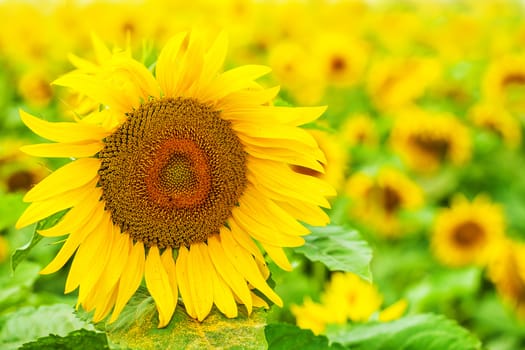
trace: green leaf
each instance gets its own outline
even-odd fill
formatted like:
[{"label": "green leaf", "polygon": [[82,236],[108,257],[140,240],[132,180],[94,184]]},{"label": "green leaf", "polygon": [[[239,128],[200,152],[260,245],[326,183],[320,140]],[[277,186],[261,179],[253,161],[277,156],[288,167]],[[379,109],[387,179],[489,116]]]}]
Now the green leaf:
[{"label": "green leaf", "polygon": [[13,273],[10,269],[8,264],[0,265],[0,310],[7,310],[7,308],[16,306],[16,304],[28,297],[32,289],[33,285],[39,276],[40,266],[32,262],[26,261],[22,263],[17,271]]},{"label": "green leaf", "polygon": [[35,341],[24,344],[18,349],[23,350],[70,350],[85,349],[96,350],[109,349],[106,336],[104,333],[97,333],[93,331],[89,331],[84,329],[80,329],[72,332],[64,337],[52,334],[46,337],[39,338]]},{"label": "green leaf", "polygon": [[331,341],[338,342],[355,350],[423,350],[472,350],[481,349],[481,342],[466,330],[453,321],[441,315],[429,314],[421,314],[419,315],[409,316],[387,323],[371,323],[356,325],[348,325],[337,328],[328,328],[327,335]]},{"label": "green leaf", "polygon": [[21,193],[8,193],[0,192],[0,196],[2,199],[0,202],[0,230],[9,227],[13,226],[16,222],[18,217],[23,211],[27,207],[27,203],[22,202],[23,194]]},{"label": "green leaf", "polygon": [[330,225],[325,227],[310,227],[311,234],[304,236],[306,242],[304,246],[296,248],[295,251],[305,255],[310,261],[319,261],[332,271],[337,271],[352,272],[369,281],[371,280],[370,264],[372,257],[372,250],[368,244],[360,235],[356,230],[348,229],[341,226]]},{"label": "green leaf", "polygon": [[270,324],[265,327],[265,333],[269,350],[286,350],[290,349],[313,350],[335,350],[344,349],[344,347],[336,343],[330,345],[327,337],[323,336],[315,336],[311,330],[304,330],[290,324],[280,323],[282,324]]},{"label": "green leaf", "polygon": [[166,328],[157,329],[158,321],[157,312],[152,298],[142,288],[132,298],[116,322],[105,326],[110,342],[133,349],[151,350],[156,349],[213,349],[217,348],[226,349],[267,349],[264,333],[264,327],[266,323],[266,312],[262,310],[254,310],[249,318],[240,307],[238,318],[228,319],[214,308],[203,322],[198,322],[187,315],[182,305],[178,305],[171,321]]},{"label": "green leaf", "polygon": [[64,210],[53,215],[45,219],[38,222],[36,226],[35,230],[31,239],[28,243],[21,247],[15,250],[15,251],[11,257],[11,268],[13,272],[22,260],[23,261],[28,256],[31,251],[44,237],[39,235],[37,231],[49,228],[55,225],[65,214],[68,210]]},{"label": "green leaf", "polygon": [[55,304],[51,305],[41,306],[37,308],[33,307],[25,307],[10,313],[5,314],[0,317],[0,336],[1,344],[0,348],[8,350],[11,349],[16,349],[23,344],[35,340],[40,337],[44,337],[50,334],[55,334],[61,336],[65,336],[70,332],[82,328],[94,329],[92,326],[76,318],[73,306],[65,304]]}]

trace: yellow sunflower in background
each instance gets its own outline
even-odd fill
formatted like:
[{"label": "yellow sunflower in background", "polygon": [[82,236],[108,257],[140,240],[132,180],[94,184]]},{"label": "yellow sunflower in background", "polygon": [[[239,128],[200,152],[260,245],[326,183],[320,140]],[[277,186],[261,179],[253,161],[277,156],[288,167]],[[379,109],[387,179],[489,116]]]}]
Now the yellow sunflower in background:
[{"label": "yellow sunflower in background", "polygon": [[352,203],[350,210],[351,215],[367,225],[379,234],[385,237],[396,237],[406,233],[411,230],[399,220],[399,215],[401,211],[414,210],[420,207],[424,201],[424,195],[420,186],[403,173],[393,168],[387,167],[382,167],[376,175],[370,175],[363,172],[354,173],[348,180],[345,189],[345,194],[351,199]]},{"label": "yellow sunflower in background", "polygon": [[371,146],[377,146],[379,142],[379,137],[375,122],[371,117],[365,114],[355,114],[348,117],[340,129],[340,134],[343,140],[350,146],[362,145]]},{"label": "yellow sunflower in background", "polygon": [[441,69],[439,62],[435,59],[416,57],[395,58],[387,57],[376,61],[372,64],[367,76],[366,87],[369,94],[375,106],[381,110],[386,112],[390,112],[411,105],[418,98],[422,97],[428,87],[440,77]]},{"label": "yellow sunflower in background", "polygon": [[428,112],[418,108],[410,108],[399,112],[392,129],[389,142],[393,150],[398,153],[407,165],[414,170],[425,173],[430,173],[435,171],[444,163],[448,161],[455,165],[461,165],[467,162],[471,156],[471,143],[470,130],[453,115],[446,113]]},{"label": "yellow sunflower in background", "polygon": [[473,264],[475,265],[484,266],[489,262],[504,238],[505,232],[505,220],[503,211],[501,206],[491,202],[489,198],[483,195],[479,195],[470,203],[462,194],[453,198],[450,208],[443,209],[437,216],[433,227],[432,244],[433,252],[440,262],[448,266],[459,267]]},{"label": "yellow sunflower in background", "polygon": [[22,149],[31,155],[45,157],[68,157],[74,160],[58,169],[30,190],[24,198],[30,205],[18,220],[17,227],[24,227],[66,209],[70,209],[54,227],[38,232],[44,236],[69,235],[56,257],[41,273],[48,274],[59,270],[74,255],[65,288],[66,294],[78,288],[78,303],[88,311],[94,310],[94,321],[102,320],[113,310],[110,322],[116,319],[143,279],[157,306],[160,327],[167,326],[173,314],[180,294],[188,315],[201,321],[209,314],[213,304],[229,318],[237,315],[237,303],[244,304],[248,312],[266,303],[250,290],[255,288],[277,305],[282,305],[281,299],[267,284],[268,271],[259,246],[283,269],[292,269],[282,248],[301,246],[308,231],[297,220],[313,225],[326,225],[330,219],[320,207],[330,207],[326,197],[336,194],[331,187],[318,178],[294,172],[289,165],[298,165],[321,172],[323,156],[313,136],[297,126],[314,121],[324,111],[323,107],[302,108],[272,107],[271,102],[278,92],[277,88],[264,89],[253,80],[270,72],[266,66],[247,65],[221,72],[227,49],[227,38],[222,32],[209,46],[202,33],[195,31],[190,34],[181,33],[171,38],[159,54],[154,76],[147,68],[124,53],[113,53],[107,65],[90,73],[77,70],[56,80],[54,84],[71,88],[102,104],[99,110],[74,122],[50,123],[20,111],[23,122],[36,134],[55,142],[26,146]]},{"label": "yellow sunflower in background", "polygon": [[525,55],[507,55],[493,61],[487,68],[482,81],[482,94],[484,99],[489,102],[503,107],[511,112],[523,117],[525,113]]},{"label": "yellow sunflower in background", "polygon": [[488,274],[490,279],[495,285],[497,291],[504,301],[513,306],[521,317],[525,317],[525,244],[509,240],[506,240],[497,251],[493,259],[489,262],[488,269]]},{"label": "yellow sunflower in background", "polygon": [[518,120],[502,107],[487,103],[473,105],[469,111],[469,117],[476,126],[486,129],[494,133],[502,139],[502,140],[508,147],[513,149],[518,147],[521,142],[521,126]]}]

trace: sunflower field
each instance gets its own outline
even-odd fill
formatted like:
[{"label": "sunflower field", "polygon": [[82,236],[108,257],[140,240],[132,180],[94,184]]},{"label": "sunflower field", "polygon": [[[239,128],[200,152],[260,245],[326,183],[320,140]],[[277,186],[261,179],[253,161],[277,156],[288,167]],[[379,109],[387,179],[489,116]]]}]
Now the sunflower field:
[{"label": "sunflower field", "polygon": [[399,1],[333,0],[291,1],[263,0],[0,1],[0,349],[194,349],[525,350],[525,147],[522,140],[525,122],[525,2],[516,0]]}]

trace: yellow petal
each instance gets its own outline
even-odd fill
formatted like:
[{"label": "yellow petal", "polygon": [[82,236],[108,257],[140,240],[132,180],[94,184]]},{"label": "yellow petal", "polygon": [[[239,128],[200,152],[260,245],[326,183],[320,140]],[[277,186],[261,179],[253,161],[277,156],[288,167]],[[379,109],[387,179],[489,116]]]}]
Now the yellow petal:
[{"label": "yellow petal", "polygon": [[165,270],[168,275],[169,280],[172,292],[173,292],[173,299],[175,303],[175,309],[178,301],[178,291],[176,275],[176,268],[175,263],[173,257],[173,253],[172,249],[168,248],[167,247],[161,256],[161,261]]},{"label": "yellow petal", "polygon": [[274,246],[269,244],[261,243],[261,244],[268,254],[273,261],[282,269],[286,271],[291,271],[292,267],[289,261],[282,248],[278,246]]},{"label": "yellow petal", "polygon": [[221,116],[227,120],[232,120],[240,122],[257,122],[274,124],[272,123],[284,124],[292,126],[297,126],[309,123],[316,120],[326,111],[326,107],[285,107],[265,106],[263,107],[252,107],[240,108],[224,111]]},{"label": "yellow petal", "polygon": [[122,113],[130,112],[134,106],[132,102],[120,91],[114,87],[107,81],[90,75],[72,72],[63,76],[54,81],[53,84],[71,88],[78,92],[87,96],[105,105]]},{"label": "yellow petal", "polygon": [[252,238],[246,231],[241,228],[233,218],[228,219],[228,226],[230,227],[231,233],[233,237],[237,242],[241,246],[249,252],[258,261],[264,262],[265,260],[261,253],[258,246],[254,242]]},{"label": "yellow petal", "polygon": [[145,274],[144,274],[147,287],[156,304],[159,316],[159,328],[164,327],[168,324],[171,319],[175,309],[176,303],[173,297],[174,294],[172,290],[168,275],[164,268],[160,258],[160,254],[157,246],[151,246],[145,263]]},{"label": "yellow petal", "polygon": [[[270,103],[278,94],[280,90],[279,86],[263,89],[243,90],[232,93],[217,102],[217,108],[223,111],[221,117],[227,120],[253,120],[245,113],[237,113],[241,110],[245,110],[248,108],[252,108]],[[239,116],[237,119],[234,117]],[[264,123],[264,120],[260,121]]]},{"label": "yellow petal", "polygon": [[253,84],[254,80],[264,75],[268,74],[271,70],[270,67],[258,65],[247,65],[235,68],[234,68],[223,73],[210,85],[209,90],[203,93],[202,97],[205,101],[209,101],[213,102],[221,99],[229,94],[249,87]]},{"label": "yellow petal", "polygon": [[69,163],[56,170],[27,192],[23,199],[26,202],[41,201],[73,189],[83,186],[98,176],[98,172],[100,165],[100,159],[88,158],[86,159],[80,159]]},{"label": "yellow petal", "polygon": [[248,253],[240,246],[237,243],[233,238],[229,230],[223,229],[225,230],[221,230],[221,242],[227,257],[230,261],[247,281],[249,282],[277,305],[282,307],[283,304],[281,298],[267,285],[260,272],[252,256]]},{"label": "yellow petal", "polygon": [[142,64],[132,58],[125,55],[115,56],[112,63],[112,68],[115,70],[112,73],[126,80],[130,87],[129,92],[133,91],[134,96],[127,96],[129,100],[134,100],[133,105],[135,108],[140,100],[148,101],[150,97],[159,98],[160,94],[159,85],[149,70]]},{"label": "yellow petal", "polygon": [[194,301],[192,297],[191,290],[192,286],[189,281],[188,258],[189,253],[187,248],[182,245],[179,249],[176,264],[176,274],[179,290],[185,306],[186,312],[193,318],[197,318],[196,310],[194,305]]},{"label": "yellow petal", "polygon": [[320,173],[324,173],[324,167],[315,159],[311,155],[306,156],[306,157],[293,150],[287,149],[274,148],[266,147],[263,148],[248,144],[244,144],[245,151],[253,157],[261,159],[276,161],[280,162],[304,167],[315,170]]},{"label": "yellow petal", "polygon": [[252,310],[252,300],[250,296],[250,291],[245,280],[242,276],[231,263],[227,257],[219,240],[219,235],[213,235],[208,238],[208,249],[211,260],[218,273],[235,294],[247,308],[248,314],[250,314]]},{"label": "yellow petal", "polygon": [[109,322],[114,322],[118,317],[126,304],[139,286],[144,274],[145,256],[144,247],[142,242],[138,242],[132,246],[127,264],[126,264],[119,282],[118,293],[112,315]]},{"label": "yellow petal", "polygon": [[73,260],[66,283],[65,290],[65,294],[75,290],[80,284],[78,303],[81,303],[89,292],[90,292],[101,275],[107,263],[109,253],[113,243],[113,238],[112,229],[113,224],[109,215],[105,215],[101,223],[93,233],[88,235],[80,245]]},{"label": "yellow petal", "polygon": [[286,200],[278,200],[274,202],[284,210],[289,213],[295,218],[310,225],[315,226],[323,226],[327,225],[331,221],[327,213],[316,205],[314,205],[297,200],[284,199]]},{"label": "yellow petal", "polygon": [[173,97],[177,87],[179,77],[174,73],[177,68],[178,64],[177,58],[180,53],[182,44],[187,37],[187,33],[183,32],[178,34],[170,39],[166,44],[160,53],[156,65],[156,77],[161,89],[165,96]]},{"label": "yellow petal", "polygon": [[237,317],[238,313],[237,305],[234,297],[230,288],[215,270],[210,275],[212,279],[213,291],[213,297],[214,303],[217,307],[226,317],[231,318]]},{"label": "yellow petal", "polygon": [[43,274],[48,274],[56,272],[65,265],[65,264],[73,254],[79,245],[98,227],[104,216],[109,215],[104,210],[103,204],[100,201],[91,219],[87,222],[85,226],[82,226],[78,229],[72,232],[60,250],[55,257],[40,273]]},{"label": "yellow petal", "polygon": [[206,248],[203,243],[195,243],[191,245],[188,256],[188,276],[190,291],[197,316],[198,321],[204,320],[211,310],[213,303],[213,287],[211,275],[211,270],[213,267]]},{"label": "yellow petal", "polygon": [[277,246],[296,247],[304,245],[304,239],[301,237],[293,235],[287,235],[279,232],[276,228],[272,227],[272,223],[263,222],[257,215],[250,215],[243,206],[241,201],[241,205],[232,209],[232,216],[235,221],[242,229],[259,242],[264,243],[273,244]]},{"label": "yellow petal", "polygon": [[115,286],[112,291],[104,301],[104,302],[97,306],[96,310],[93,316],[93,322],[96,323],[101,321],[108,315],[115,303],[117,297],[118,291],[118,290],[117,286]]},{"label": "yellow petal", "polygon": [[69,157],[76,158],[91,157],[104,148],[104,143],[100,141],[96,141],[82,144],[64,143],[48,143],[29,145],[21,147],[21,151],[29,155],[37,157],[62,158]]},{"label": "yellow petal", "polygon": [[52,198],[32,203],[24,212],[19,219],[16,224],[17,229],[24,227],[48,217],[62,210],[70,208],[78,204],[87,194],[87,192],[93,190],[95,187],[95,181],[90,181],[86,185],[58,194]]},{"label": "yellow petal", "polygon": [[108,135],[110,132],[99,126],[86,123],[56,122],[55,123],[42,120],[31,115],[22,110],[19,110],[20,117],[26,126],[36,134],[52,141],[59,142],[79,142],[97,140],[101,140]]},{"label": "yellow petal", "polygon": [[200,77],[199,86],[206,86],[209,82],[213,80],[221,70],[223,66],[226,57],[228,44],[228,39],[225,31],[221,31],[210,48],[205,54],[201,76]]},{"label": "yellow petal", "polygon": [[272,139],[282,140],[280,139],[291,140],[299,143],[302,145],[313,148],[318,148],[317,143],[313,137],[306,131],[298,127],[281,124],[271,123],[263,123],[252,121],[240,121],[232,123],[232,129],[238,133],[243,134],[252,138],[260,138],[274,140]]},{"label": "yellow petal", "polygon": [[46,237],[56,237],[71,233],[84,227],[88,221],[92,222],[97,208],[101,205],[100,200],[102,193],[100,187],[95,187],[92,191],[88,192],[86,197],[66,213],[62,219],[54,226],[48,229],[42,230],[38,230],[39,234]]}]

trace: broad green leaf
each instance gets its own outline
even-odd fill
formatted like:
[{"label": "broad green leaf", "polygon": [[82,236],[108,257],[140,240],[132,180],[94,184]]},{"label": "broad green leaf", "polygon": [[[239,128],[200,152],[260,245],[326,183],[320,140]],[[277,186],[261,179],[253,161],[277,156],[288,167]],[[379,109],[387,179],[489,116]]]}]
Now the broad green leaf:
[{"label": "broad green leaf", "polygon": [[82,328],[94,329],[92,326],[78,319],[73,313],[74,309],[73,306],[64,304],[55,304],[37,307],[25,307],[10,313],[3,314],[0,318],[0,348],[5,350],[16,349],[23,344],[51,334],[55,334],[60,336],[64,336],[73,331]]},{"label": "broad green leaf", "polygon": [[38,234],[37,231],[49,228],[55,225],[65,214],[68,210],[64,210],[38,222],[35,228],[33,235],[31,239],[28,243],[21,247],[15,250],[15,251],[11,257],[11,265],[12,271],[16,271],[15,270],[19,263],[25,259],[31,251],[44,237]]},{"label": "broad green leaf", "polygon": [[109,349],[106,336],[104,333],[98,333],[93,331],[89,331],[84,329],[80,329],[72,332],[64,337],[52,334],[48,336],[39,338],[35,341],[23,344],[24,345],[18,349],[23,350],[54,350],[58,349],[65,350],[72,350],[83,349],[98,350]]},{"label": "broad green leaf", "polygon": [[301,329],[296,326],[289,324],[282,323],[280,324],[270,324],[265,327],[265,333],[269,350],[286,350],[290,349],[313,350],[337,350],[344,349],[344,347],[336,343],[330,345],[327,337],[323,336],[315,336],[311,330],[307,330]]},{"label": "broad green leaf", "polygon": [[389,350],[393,349],[400,350],[474,350],[481,349],[481,342],[454,321],[448,319],[441,315],[431,314],[419,314],[421,315],[408,316],[388,323],[371,323],[330,328],[326,331],[328,338],[332,341],[340,343],[354,350]]},{"label": "broad green leaf", "polygon": [[0,265],[0,310],[6,310],[10,307],[14,307],[19,302],[27,298],[30,294],[34,283],[37,279],[39,275],[40,267],[38,264],[28,261],[24,261],[14,273],[10,269],[8,264]]},{"label": "broad green leaf", "polygon": [[267,349],[264,333],[264,327],[266,323],[265,311],[255,309],[249,317],[244,313],[242,307],[239,308],[239,317],[231,319],[227,318],[214,308],[203,322],[198,322],[187,315],[182,305],[178,305],[171,321],[166,328],[157,329],[158,321],[157,312],[152,298],[142,289],[134,295],[116,322],[106,325],[105,329],[111,342],[127,348],[144,350],[163,349],[245,349],[249,350],[256,349]]},{"label": "broad green leaf", "polygon": [[306,242],[304,246],[296,248],[295,251],[304,254],[310,261],[321,261],[329,270],[336,271],[352,272],[367,280],[371,281],[370,263],[372,256],[372,250],[366,241],[362,239],[358,232],[354,230],[345,228],[341,226],[330,225],[325,227],[310,227],[311,234],[304,237]]}]

